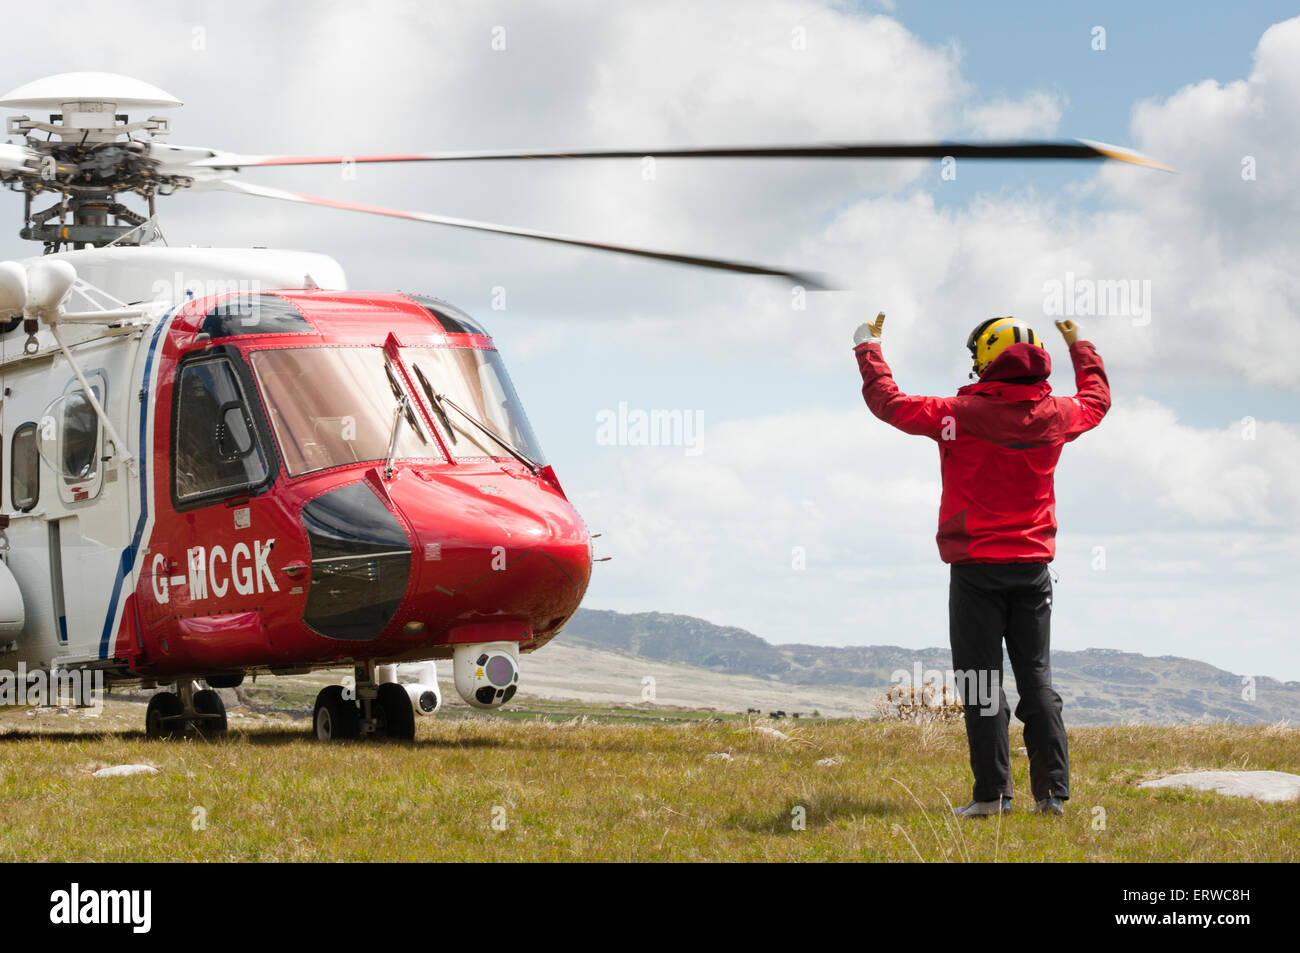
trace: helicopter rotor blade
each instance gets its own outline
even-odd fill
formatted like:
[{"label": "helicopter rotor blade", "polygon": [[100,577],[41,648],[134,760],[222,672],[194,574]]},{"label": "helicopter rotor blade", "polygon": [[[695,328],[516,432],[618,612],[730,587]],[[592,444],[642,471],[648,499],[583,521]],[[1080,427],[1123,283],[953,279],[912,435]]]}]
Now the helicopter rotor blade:
[{"label": "helicopter rotor blade", "polygon": [[743,159],[748,158],[787,159],[911,159],[1042,160],[1046,159],[1096,161],[1115,160],[1165,171],[1174,171],[1157,160],[1125,148],[1087,140],[1062,141],[1017,141],[986,143],[960,143],[954,142],[826,144],[814,145],[707,147],[628,150],[536,151],[521,150],[358,155],[245,155],[221,153],[192,161],[192,166],[216,169],[366,163],[546,160],[558,159],[701,158]]},{"label": "helicopter rotor blade", "polygon": [[316,196],[226,179],[214,184],[215,188],[254,196],[322,207],[359,212],[458,228],[520,237],[711,269],[750,274],[783,277],[809,290],[830,290],[834,288],[825,275],[795,271],[754,263],[661,251],[584,239],[560,234],[359,203]]},{"label": "helicopter rotor blade", "polygon": [[10,172],[27,173],[35,173],[39,167],[41,155],[28,147],[9,143],[0,143],[0,173]]}]

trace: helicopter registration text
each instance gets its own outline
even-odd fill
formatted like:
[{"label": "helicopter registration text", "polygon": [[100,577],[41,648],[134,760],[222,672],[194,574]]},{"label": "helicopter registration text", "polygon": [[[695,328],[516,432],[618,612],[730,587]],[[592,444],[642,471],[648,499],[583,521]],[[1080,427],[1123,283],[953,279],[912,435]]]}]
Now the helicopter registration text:
[{"label": "helicopter registration text", "polygon": [[279,591],[271,572],[268,562],[275,539],[254,541],[251,546],[242,542],[235,544],[228,553],[224,546],[197,546],[186,550],[186,574],[169,575],[174,562],[161,553],[155,553],[152,560],[153,594],[158,603],[170,603],[173,588],[185,586],[191,602],[206,600],[210,597],[223,598],[231,591],[240,596]]}]

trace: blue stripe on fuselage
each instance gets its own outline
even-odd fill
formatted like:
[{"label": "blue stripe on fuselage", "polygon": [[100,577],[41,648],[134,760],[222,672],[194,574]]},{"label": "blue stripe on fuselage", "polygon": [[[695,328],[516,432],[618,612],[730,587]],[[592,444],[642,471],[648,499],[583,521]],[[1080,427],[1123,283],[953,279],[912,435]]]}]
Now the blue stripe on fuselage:
[{"label": "blue stripe on fuselage", "polygon": [[150,507],[148,495],[148,471],[146,461],[151,455],[147,440],[147,427],[150,403],[149,384],[155,351],[161,334],[175,312],[173,308],[162,318],[150,344],[142,380],[142,390],[145,396],[141,406],[139,452],[137,456],[140,478],[141,507],[132,541],[122,552],[109,606],[101,637],[99,658],[106,659],[114,632],[113,625],[124,580],[129,576],[139,550]]}]

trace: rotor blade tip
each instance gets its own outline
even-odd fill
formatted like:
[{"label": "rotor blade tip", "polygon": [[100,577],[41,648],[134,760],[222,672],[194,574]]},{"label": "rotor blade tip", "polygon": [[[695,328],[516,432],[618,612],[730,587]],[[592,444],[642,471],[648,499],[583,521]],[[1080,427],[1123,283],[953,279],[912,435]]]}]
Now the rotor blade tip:
[{"label": "rotor blade tip", "polygon": [[1080,141],[1106,158],[1170,173],[1176,173],[1175,169],[1165,163],[1136,151],[1113,145],[1089,140],[1081,139]]}]

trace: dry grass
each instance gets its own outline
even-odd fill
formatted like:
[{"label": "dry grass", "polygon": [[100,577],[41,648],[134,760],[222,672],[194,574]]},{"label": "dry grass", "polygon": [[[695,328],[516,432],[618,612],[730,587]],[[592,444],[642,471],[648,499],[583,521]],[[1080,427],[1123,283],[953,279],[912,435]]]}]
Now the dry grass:
[{"label": "dry grass", "polygon": [[[561,722],[466,718],[422,721],[416,743],[319,744],[309,738],[306,722],[283,720],[237,729],[220,741],[155,742],[124,729],[28,733],[20,717],[0,739],[0,860],[467,860],[1282,861],[1300,858],[1300,814],[1294,805],[1271,805],[1202,793],[1135,788],[1144,777],[1191,768],[1256,768],[1300,772],[1300,729],[1214,726],[1089,728],[1071,731],[1074,796],[1063,820],[1028,815],[1026,759],[1014,757],[1017,813],[999,820],[955,823],[949,810],[970,792],[962,724],[873,721],[782,723],[785,740],[740,721],[691,720],[678,723],[612,723],[581,717]],[[149,762],[160,774],[98,780],[90,775],[99,765]]]}]

